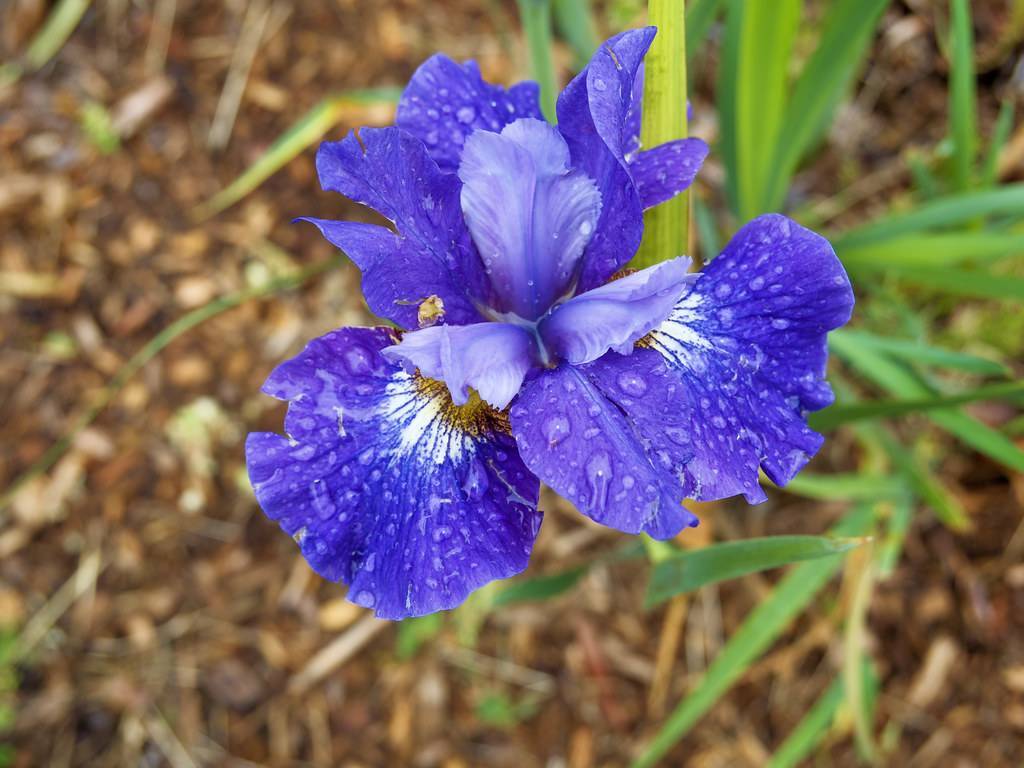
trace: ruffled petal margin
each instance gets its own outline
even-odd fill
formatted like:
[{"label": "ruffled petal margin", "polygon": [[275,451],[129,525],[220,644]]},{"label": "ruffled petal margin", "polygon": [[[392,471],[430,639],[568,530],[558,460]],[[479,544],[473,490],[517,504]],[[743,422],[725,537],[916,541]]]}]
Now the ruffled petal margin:
[{"label": "ruffled petal margin", "polygon": [[543,119],[539,104],[539,86],[533,81],[520,82],[507,89],[485,82],[475,61],[467,61],[460,65],[443,54],[436,54],[427,60],[416,70],[399,101],[395,123],[424,143],[428,152],[442,170],[450,172],[456,171],[466,138],[475,130],[499,131],[514,120],[527,117]]},{"label": "ruffled petal margin", "polygon": [[511,576],[525,569],[543,515],[536,508],[540,485],[520,459],[504,417],[481,403],[463,408],[454,407],[444,385],[412,375],[383,359],[379,351],[397,341],[391,330],[377,329],[340,329],[311,342],[301,354],[277,367],[264,386],[265,393],[289,402],[284,435],[252,432],[246,441],[249,476],[263,511],[296,539],[306,560],[324,578],[349,584],[349,599],[384,618],[399,619],[454,608],[476,589],[493,580]]}]

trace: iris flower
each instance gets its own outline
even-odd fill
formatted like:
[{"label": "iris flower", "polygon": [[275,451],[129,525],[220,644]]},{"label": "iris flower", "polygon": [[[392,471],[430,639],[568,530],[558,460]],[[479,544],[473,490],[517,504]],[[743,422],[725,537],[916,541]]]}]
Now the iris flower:
[{"label": "iris flower", "polygon": [[543,121],[534,82],[505,89],[483,82],[477,66],[437,55],[420,66],[403,94],[394,127],[365,130],[319,148],[317,166],[322,185],[380,213],[394,225],[309,219],[360,268],[367,305],[400,328],[342,328],[321,337],[272,372],[262,390],[289,403],[284,435],[254,432],[245,445],[250,477],[262,510],[297,541],[306,560],[324,578],[349,584],[349,599],[393,620],[455,607],[475,588],[524,570],[540,526],[539,487],[543,481],[591,519],[621,531],[665,539],[698,522],[681,502],[743,495],[750,504],[765,500],[758,469],[779,485],[787,483],[821,447],[822,437],[807,427],[806,414],[833,401],[825,376],[826,333],[848,321],[853,302],[849,281],[827,240],[779,215],[763,216],[744,226],[721,254],[699,274],[692,274],[684,256],[632,274],[624,269],[641,241],[644,211],[689,187],[708,149],[693,138],[642,150],[638,139],[643,58],[655,34],[650,28],[624,33],[607,41],[557,99],[557,127]]}]

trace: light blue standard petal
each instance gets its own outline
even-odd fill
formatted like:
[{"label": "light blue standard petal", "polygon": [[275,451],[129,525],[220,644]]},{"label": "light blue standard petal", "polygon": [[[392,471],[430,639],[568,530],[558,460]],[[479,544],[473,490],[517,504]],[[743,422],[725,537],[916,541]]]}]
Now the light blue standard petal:
[{"label": "light blue standard petal", "polygon": [[582,369],[569,365],[564,365],[545,371],[528,382],[510,409],[510,421],[523,459],[527,466],[555,491],[575,505],[580,512],[597,522],[627,533],[646,533],[658,539],[669,539],[686,526],[696,525],[696,518],[682,506],[684,493],[679,481],[662,467],[654,463],[645,448],[645,437],[638,433],[619,407],[606,397]]},{"label": "light blue standard petal", "polygon": [[601,197],[593,181],[581,172],[569,170],[569,149],[556,129],[540,120],[523,119],[506,126],[500,134],[478,131],[467,140],[458,174],[464,183],[460,204],[492,286],[495,300],[490,306],[499,312],[509,312],[531,321],[543,315],[557,299],[569,292],[577,276],[577,267],[584,248],[592,235],[601,210]]},{"label": "light blue standard petal", "polygon": [[246,455],[250,479],[262,510],[296,540],[307,561],[324,578],[349,584],[349,599],[384,618],[399,619],[456,607],[474,590],[491,581],[512,576],[525,568],[542,518],[536,508],[539,486],[519,457],[505,417],[480,403],[462,408],[454,406],[444,386],[409,374],[384,359],[379,352],[397,340],[390,329],[339,329],[310,343],[302,353],[275,369],[263,391],[290,403],[285,423],[287,436],[255,432],[247,438]]},{"label": "light blue standard petal", "polygon": [[475,306],[489,298],[490,288],[462,216],[459,200],[460,184],[455,175],[442,173],[419,141],[402,130],[395,128],[363,129],[358,136],[350,133],[343,141],[322,143],[317,155],[317,168],[323,189],[338,192],[376,211],[395,224],[396,232],[377,225],[355,222],[310,219],[329,241],[347,253],[363,273],[363,292],[372,311],[406,328],[416,329],[419,304],[435,295],[443,302],[445,323],[456,324],[480,321],[481,317]]},{"label": "light blue standard petal", "polygon": [[611,349],[628,355],[634,343],[661,323],[698,276],[689,273],[690,260],[686,257],[680,257],[631,274],[579,295],[560,305],[539,323],[540,336],[553,358],[578,365],[595,360]]},{"label": "light blue standard petal", "polygon": [[689,138],[669,142],[639,153],[629,165],[629,170],[640,196],[644,209],[649,209],[670,199],[689,188],[692,184],[708,153],[708,145],[699,138]]},{"label": "light blue standard petal", "polygon": [[528,371],[538,365],[538,350],[534,335],[521,326],[505,323],[491,322],[465,326],[436,326],[405,334],[400,343],[382,350],[383,356],[389,360],[405,363],[408,369],[418,369],[423,376],[446,382],[455,405],[465,405],[470,399],[469,387],[473,388],[485,402],[500,410],[508,406],[519,390]]},{"label": "light blue standard petal", "polygon": [[777,485],[788,483],[820,448],[823,439],[806,425],[807,412],[825,407],[833,399],[825,377],[827,332],[844,324],[850,317],[854,299],[847,276],[827,240],[779,215],[758,217],[740,231],[721,254],[701,274],[693,288],[678,303],[666,321],[645,338],[629,359],[612,353],[583,368],[606,397],[616,403],[644,439],[647,455],[680,481],[687,497],[708,501],[741,494],[752,504],[767,498],[757,482],[759,466]]},{"label": "light blue standard petal", "polygon": [[443,171],[452,172],[457,169],[466,138],[475,130],[500,131],[505,125],[519,118],[542,118],[539,102],[539,88],[536,83],[527,81],[511,86],[508,90],[484,81],[475,62],[468,61],[460,65],[442,54],[436,54],[427,60],[416,70],[399,101],[395,123],[424,143],[430,155]]}]

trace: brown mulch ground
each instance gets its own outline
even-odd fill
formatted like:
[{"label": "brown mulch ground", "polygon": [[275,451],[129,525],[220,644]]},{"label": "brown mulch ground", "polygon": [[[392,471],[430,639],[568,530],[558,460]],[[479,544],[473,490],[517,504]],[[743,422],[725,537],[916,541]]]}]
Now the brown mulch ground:
[{"label": "brown mulch ground", "polygon": [[[283,409],[257,391],[270,367],[328,328],[368,322],[354,268],[345,265],[290,293],[244,304],[186,333],[135,376],[50,473],[25,487],[0,517],[0,625],[39,629],[33,653],[18,666],[13,725],[5,739],[16,747],[15,766],[302,765],[331,766],[619,766],[634,754],[776,577],[754,577],[702,592],[673,612],[640,610],[645,573],[637,562],[596,567],[570,596],[454,623],[407,661],[395,655],[396,627],[373,621],[305,567],[292,542],[261,516],[245,482],[241,443],[247,430],[278,428]],[[311,228],[289,223],[295,215],[361,216],[346,202],[319,192],[309,152],[238,205],[207,222],[194,223],[189,211],[248,167],[297,117],[327,94],[353,87],[399,84],[434,50],[478,59],[490,79],[509,81],[523,69],[511,5],[485,0],[324,0],[304,2],[97,2],[54,62],[0,96],[0,488],[4,488],[60,437],[135,351],[182,313],[296,265],[312,265],[333,255]],[[878,709],[886,765],[1015,767],[1024,764],[1024,480],[961,451],[942,466],[976,522],[973,534],[954,535],[920,514],[896,574],[878,587],[870,613],[871,642],[883,687]],[[840,224],[870,214],[907,188],[903,158],[909,148],[933,146],[945,132],[946,68],[936,44],[934,3],[893,3],[856,100],[842,112],[827,149],[797,186],[795,201]],[[666,765],[760,766],[837,673],[841,644],[834,589],[692,732]],[[710,510],[700,535],[730,538],[770,533],[823,531],[842,509],[779,495],[758,509],[730,503]],[[551,497],[531,573],[555,572],[621,546],[624,537],[588,524]],[[975,3],[983,55],[983,122],[990,125],[1015,61],[984,33],[1002,28],[1004,3]],[[255,24],[263,28],[226,149],[211,149],[209,136],[238,43]],[[0,53],[22,51],[48,6],[40,0],[14,0],[0,7]],[[83,130],[81,110],[91,102],[107,106],[124,136],[119,150],[103,155]],[[702,73],[696,132],[713,135],[712,78]],[[831,441],[815,466],[850,468],[850,442]],[[823,765],[855,765],[852,740],[836,738]],[[710,167],[701,192],[718,200],[721,173]],[[659,649],[674,642],[678,650],[659,664]],[[839,188],[850,193],[841,208],[831,200]]]}]

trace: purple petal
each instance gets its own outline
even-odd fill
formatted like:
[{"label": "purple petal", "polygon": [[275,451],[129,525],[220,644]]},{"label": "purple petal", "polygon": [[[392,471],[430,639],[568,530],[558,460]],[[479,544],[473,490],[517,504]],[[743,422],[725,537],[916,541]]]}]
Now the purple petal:
[{"label": "purple petal", "polygon": [[[344,251],[362,271],[362,292],[370,309],[379,316],[388,318],[403,328],[415,329],[418,325],[418,306],[433,295],[443,301],[444,322],[455,325],[479,322],[481,316],[467,289],[473,271],[457,263],[449,266],[449,260],[425,249],[415,242],[402,237],[384,227],[356,222],[324,220],[305,217],[301,219],[316,225],[327,240]],[[488,289],[481,287],[478,292],[485,294]]]},{"label": "purple petal", "polygon": [[246,445],[248,472],[262,510],[296,540],[309,563],[324,578],[349,584],[349,599],[384,618],[398,619],[456,607],[471,592],[490,581],[514,575],[525,567],[542,517],[536,509],[538,482],[524,467],[502,416],[480,404],[469,410],[454,407],[443,385],[414,377],[384,360],[379,351],[396,340],[391,331],[380,329],[341,329],[311,342],[301,354],[275,369],[263,390],[290,403],[285,425],[289,437],[268,433],[250,433]]},{"label": "purple petal", "polygon": [[397,128],[363,129],[358,137],[352,133],[340,142],[322,144],[317,156],[317,167],[323,189],[340,193],[379,212],[394,223],[398,236],[383,228],[354,223],[313,220],[329,240],[350,255],[364,273],[364,290],[373,311],[407,328],[416,328],[417,305],[434,294],[442,300],[448,313],[444,319],[450,323],[474,322],[480,319],[473,300],[486,301],[489,289],[485,274],[464,223],[459,203],[460,183],[455,176],[441,172],[418,140]]},{"label": "purple petal", "polygon": [[634,273],[577,296],[559,306],[539,324],[541,338],[556,358],[574,364],[581,364],[596,360],[611,348],[626,355],[631,351],[634,343],[661,323],[697,276],[688,273],[690,260],[684,256]]},{"label": "purple petal", "polygon": [[455,403],[462,406],[469,401],[469,387],[475,389],[483,400],[499,410],[504,409],[517,394],[528,371],[538,364],[538,354],[533,335],[520,326],[504,323],[490,322],[464,326],[436,326],[405,334],[399,344],[384,349],[382,353],[387,359],[419,369],[423,376],[446,382]]},{"label": "purple petal", "polygon": [[491,306],[501,312],[511,312],[527,319],[536,319],[571,288],[581,254],[595,227],[601,208],[601,198],[592,180],[578,171],[569,171],[569,152],[560,134],[549,123],[525,118],[509,125],[499,134],[480,131],[468,138],[458,173],[464,183],[461,196],[463,213],[490,279],[496,300]]},{"label": "purple petal", "polygon": [[665,470],[680,477],[686,496],[706,501],[742,494],[753,504],[766,496],[758,484],[758,466],[777,484],[786,484],[819,449],[823,439],[806,425],[806,413],[831,403],[831,392],[825,379],[826,333],[848,321],[854,300],[846,273],[825,239],[781,216],[763,216],[744,227],[719,257],[704,270],[694,287],[676,306],[669,318],[628,359],[611,353],[585,368],[607,398],[619,405],[645,440],[649,455],[663,457]]},{"label": "purple petal", "polygon": [[466,138],[475,130],[499,131],[507,124],[517,119],[527,117],[543,119],[539,104],[539,88],[536,83],[526,80],[507,89],[484,82],[476,62],[468,61],[460,65],[442,54],[436,54],[426,61],[417,69],[399,101],[395,123],[425,143],[428,152],[442,170],[451,172],[457,169]]},{"label": "purple petal", "polygon": [[599,48],[586,68],[573,79],[559,97],[557,108],[559,127],[569,146],[573,165],[597,181],[603,202],[602,214],[593,237],[584,254],[579,289],[585,291],[603,284],[629,261],[638,248],[643,231],[642,206],[640,198],[627,166],[626,154],[634,149],[635,137],[628,136],[633,120],[630,116],[638,70],[655,34],[654,27],[622,33],[610,39]]},{"label": "purple petal", "polygon": [[659,539],[669,538],[687,526],[696,524],[696,518],[682,506],[683,491],[673,475],[654,465],[644,447],[644,441],[614,403],[605,397],[583,370],[568,365],[544,372],[528,382],[510,410],[511,424],[524,462],[542,481],[571,502],[583,513],[597,522],[628,533],[645,532]]},{"label": "purple petal", "polygon": [[630,172],[637,187],[643,208],[647,209],[663,203],[685,190],[691,185],[708,153],[708,145],[698,138],[689,138],[666,143],[649,150],[640,152],[629,166]]}]

